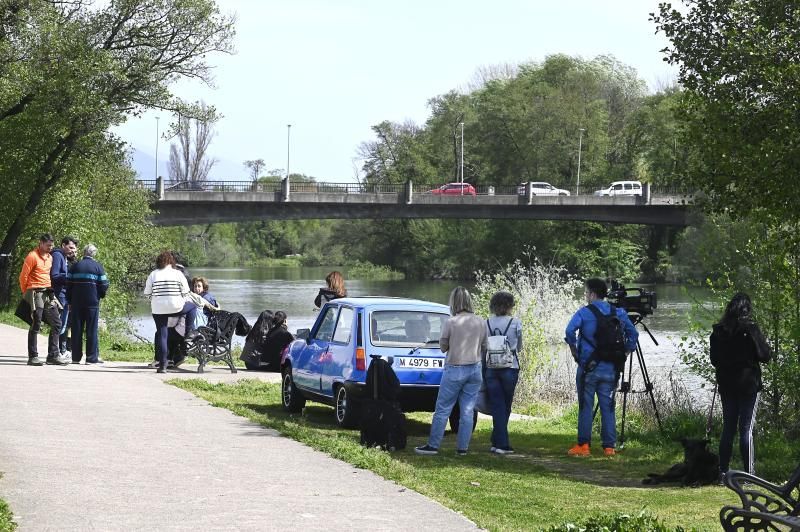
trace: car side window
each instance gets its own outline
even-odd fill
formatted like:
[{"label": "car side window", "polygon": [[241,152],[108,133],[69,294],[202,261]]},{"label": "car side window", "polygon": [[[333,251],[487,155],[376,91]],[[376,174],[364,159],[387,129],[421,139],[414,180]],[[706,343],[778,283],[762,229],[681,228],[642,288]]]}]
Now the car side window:
[{"label": "car side window", "polygon": [[631,190],[633,189],[632,184],[625,184],[624,187],[625,190]]},{"label": "car side window", "polygon": [[336,321],[336,315],[339,307],[329,306],[326,310],[319,327],[314,338],[323,341],[330,341],[333,336],[334,328]]},{"label": "car side window", "polygon": [[352,330],[354,312],[352,308],[346,307],[342,307],[338,317],[332,342],[348,344],[350,341]]},{"label": "car side window", "polygon": [[613,189],[616,191],[622,190],[623,188],[621,184],[617,184],[619,185],[614,185]]}]

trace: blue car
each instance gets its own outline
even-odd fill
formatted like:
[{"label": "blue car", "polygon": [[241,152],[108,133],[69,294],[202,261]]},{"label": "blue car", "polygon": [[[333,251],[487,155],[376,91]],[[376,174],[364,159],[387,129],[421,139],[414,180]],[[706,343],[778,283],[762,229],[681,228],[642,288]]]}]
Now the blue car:
[{"label": "blue car", "polygon": [[327,303],[320,310],[316,321],[311,330],[298,330],[298,338],[289,347],[282,361],[282,401],[284,409],[290,412],[299,412],[308,400],[334,406],[336,421],[341,427],[353,427],[358,424],[360,399],[372,396],[372,391],[365,388],[366,373],[374,354],[391,362],[401,384],[400,403],[404,411],[433,411],[444,367],[445,355],[439,350],[439,339],[444,323],[449,317],[449,308],[444,305],[412,299],[378,297],[339,298]]}]

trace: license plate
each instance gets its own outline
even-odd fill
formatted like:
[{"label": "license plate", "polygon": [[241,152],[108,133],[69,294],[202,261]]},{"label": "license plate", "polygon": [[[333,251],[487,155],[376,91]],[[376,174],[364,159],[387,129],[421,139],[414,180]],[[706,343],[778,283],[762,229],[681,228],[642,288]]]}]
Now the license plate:
[{"label": "license plate", "polygon": [[399,368],[403,369],[407,368],[414,369],[439,369],[443,368],[444,360],[436,358],[414,357],[399,357],[397,363]]}]

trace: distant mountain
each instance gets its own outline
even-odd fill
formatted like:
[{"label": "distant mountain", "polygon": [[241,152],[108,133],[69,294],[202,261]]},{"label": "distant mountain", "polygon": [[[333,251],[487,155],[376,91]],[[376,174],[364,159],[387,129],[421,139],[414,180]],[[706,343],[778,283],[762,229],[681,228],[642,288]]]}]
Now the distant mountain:
[{"label": "distant mountain", "polygon": [[[250,179],[246,169],[242,163],[237,163],[227,160],[218,158],[218,162],[212,167],[208,179],[211,181],[249,181]],[[147,152],[131,148],[131,167],[136,173],[138,178],[146,180],[154,179],[155,166],[156,162],[154,156]],[[159,153],[159,175],[166,178],[167,176],[167,166],[168,154],[163,154]]]}]

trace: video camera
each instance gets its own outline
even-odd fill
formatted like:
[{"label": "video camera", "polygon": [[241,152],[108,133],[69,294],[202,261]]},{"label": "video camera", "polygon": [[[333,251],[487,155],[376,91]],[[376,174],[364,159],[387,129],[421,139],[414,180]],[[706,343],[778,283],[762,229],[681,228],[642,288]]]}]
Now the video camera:
[{"label": "video camera", "polygon": [[639,287],[627,288],[616,280],[611,280],[611,289],[607,295],[608,302],[617,307],[625,309],[629,313],[636,313],[643,317],[652,314],[657,305],[657,297],[655,292],[651,291],[647,291]]}]

